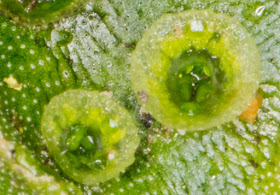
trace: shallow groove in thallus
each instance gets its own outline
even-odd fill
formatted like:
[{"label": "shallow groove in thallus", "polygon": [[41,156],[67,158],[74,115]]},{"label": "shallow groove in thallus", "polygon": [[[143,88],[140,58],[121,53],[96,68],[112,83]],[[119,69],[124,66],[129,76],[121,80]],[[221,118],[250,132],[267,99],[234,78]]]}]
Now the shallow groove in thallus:
[{"label": "shallow groove in thallus", "polygon": [[[73,42],[69,45],[69,49],[71,54],[74,61],[78,62],[77,58],[83,60],[80,62],[91,76],[93,82],[97,82],[98,85],[105,86],[104,76],[100,75],[100,71],[101,72],[106,75],[106,71],[105,62],[111,60],[111,56],[107,51],[115,46],[106,43],[111,43],[115,44],[116,40],[114,36],[110,35],[110,32],[102,22],[97,18],[96,14],[88,15],[94,18],[91,19],[87,18],[83,16],[79,16],[77,20],[82,20],[77,22],[83,26],[76,29],[76,35],[73,40]],[[85,39],[80,39],[76,37],[76,36],[81,37],[85,37]],[[102,37],[106,37],[107,41],[105,41]],[[95,28],[89,25],[94,24]],[[102,25],[102,30],[97,28],[101,28]],[[85,53],[85,48],[87,50]],[[105,33],[103,32],[105,29]]]}]

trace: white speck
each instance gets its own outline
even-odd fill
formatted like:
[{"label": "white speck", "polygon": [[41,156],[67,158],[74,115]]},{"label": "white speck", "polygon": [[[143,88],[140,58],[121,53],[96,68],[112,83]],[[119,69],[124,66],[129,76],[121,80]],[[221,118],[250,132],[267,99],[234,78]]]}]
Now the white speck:
[{"label": "white speck", "polygon": [[196,32],[203,32],[204,31],[204,27],[202,23],[202,21],[191,21],[191,31]]},{"label": "white speck", "polygon": [[69,72],[67,71],[63,71],[63,76],[66,78],[70,77],[69,76]]},{"label": "white speck", "polygon": [[39,102],[37,101],[39,100],[35,99],[33,101],[35,104]]},{"label": "white speck", "polygon": [[30,122],[31,122],[31,117],[27,117],[27,121]]},{"label": "white speck", "polygon": [[133,183],[129,183],[129,186],[132,187],[135,185]]},{"label": "white speck", "polygon": [[30,64],[31,69],[35,69],[35,65],[34,64]]},{"label": "white speck", "polygon": [[60,82],[59,81],[55,81],[55,83],[58,87],[60,84]]},{"label": "white speck", "polygon": [[36,90],[38,92],[40,92],[40,88],[36,87],[35,91]]},{"label": "white speck", "polygon": [[271,183],[270,186],[273,187],[274,187],[274,183]]},{"label": "white speck", "polygon": [[5,55],[1,55],[1,58],[4,59],[5,59]]},{"label": "white speck", "polygon": [[20,70],[24,70],[24,67],[22,66],[19,67]]},{"label": "white speck", "polygon": [[101,163],[103,161],[99,160],[94,161],[97,163]]},{"label": "white speck", "polygon": [[267,174],[268,177],[271,177],[272,175],[271,171],[270,173],[269,171]]},{"label": "white speck", "polygon": [[110,161],[114,159],[115,157],[115,153],[113,152],[109,152],[108,155],[108,160]]},{"label": "white speck", "polygon": [[143,178],[142,180],[141,178],[136,181],[142,183],[143,183]]},{"label": "white speck", "polygon": [[21,44],[20,48],[22,49],[26,48],[26,45],[22,44]]},{"label": "white speck", "polygon": [[111,119],[110,120],[110,127],[115,128],[113,127],[118,127],[118,126],[117,122]]},{"label": "white speck", "polygon": [[34,39],[34,35],[30,35],[30,38],[33,39]]},{"label": "white speck", "polygon": [[23,109],[26,110],[27,110],[27,106],[23,106]]},{"label": "white speck", "polygon": [[258,16],[261,16],[262,15],[264,10],[265,10],[265,6],[260,6],[255,10],[255,14]]},{"label": "white speck", "polygon": [[185,135],[187,130],[185,129],[177,129],[177,132],[181,135]]},{"label": "white speck", "polygon": [[3,102],[7,105],[8,105],[8,101],[6,100]]},{"label": "white speck", "polygon": [[51,87],[51,84],[47,82],[46,83],[45,85],[48,87]]},{"label": "white speck", "polygon": [[265,190],[268,190],[269,188],[270,187],[266,185],[265,188]]},{"label": "white speck", "polygon": [[248,194],[255,194],[253,189],[249,188],[251,189],[248,189]]},{"label": "white speck", "polygon": [[18,39],[20,39],[20,36],[15,37]]},{"label": "white speck", "polygon": [[2,25],[2,27],[6,27],[7,25],[7,23],[5,21]]},{"label": "white speck", "polygon": [[264,160],[261,164],[262,168],[264,168],[265,169],[267,164]]},{"label": "white speck", "polygon": [[263,138],[262,143],[267,146],[268,144],[268,139],[264,139]]},{"label": "white speck", "polygon": [[11,100],[14,102],[15,102],[15,98],[13,96]]},{"label": "white speck", "polygon": [[148,179],[151,181],[155,180],[154,179],[152,176],[148,176]]},{"label": "white speck", "polygon": [[44,61],[43,60],[39,60],[39,65],[44,66]]},{"label": "white speck", "polygon": [[263,149],[263,152],[266,158],[269,159],[270,157],[269,149],[266,147]]},{"label": "white speck", "polygon": [[8,61],[7,67],[10,68],[11,68],[12,64],[9,62]]},{"label": "white speck", "polygon": [[8,46],[8,50],[12,50],[14,48],[12,46]]},{"label": "white speck", "polygon": [[3,45],[3,41],[0,41],[0,45]]},{"label": "white speck", "polygon": [[124,189],[120,188],[120,192],[124,192]]},{"label": "white speck", "polygon": [[30,51],[30,55],[31,53],[32,55],[36,53],[35,52],[32,48]]},{"label": "white speck", "polygon": [[26,94],[23,93],[22,96],[24,98],[26,98]]},{"label": "white speck", "polygon": [[12,31],[16,31],[16,27],[14,25],[12,28]]},{"label": "white speck", "polygon": [[48,62],[49,61],[52,59],[49,57],[46,58]]}]

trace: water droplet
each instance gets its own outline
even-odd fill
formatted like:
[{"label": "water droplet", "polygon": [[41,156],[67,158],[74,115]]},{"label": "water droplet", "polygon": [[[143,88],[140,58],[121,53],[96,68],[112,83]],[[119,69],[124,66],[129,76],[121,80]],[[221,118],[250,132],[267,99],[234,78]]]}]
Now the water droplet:
[{"label": "water droplet", "polygon": [[260,6],[255,10],[255,14],[258,16],[261,16],[262,15],[264,10],[265,10],[265,6]]}]

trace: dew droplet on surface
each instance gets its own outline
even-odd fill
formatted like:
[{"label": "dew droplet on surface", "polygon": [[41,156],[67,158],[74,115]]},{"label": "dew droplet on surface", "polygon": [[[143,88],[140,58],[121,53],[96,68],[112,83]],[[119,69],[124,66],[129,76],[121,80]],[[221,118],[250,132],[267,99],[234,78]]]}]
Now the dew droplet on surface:
[{"label": "dew droplet on surface", "polygon": [[259,6],[255,11],[255,13],[257,16],[261,16],[263,13],[265,9],[265,6]]}]

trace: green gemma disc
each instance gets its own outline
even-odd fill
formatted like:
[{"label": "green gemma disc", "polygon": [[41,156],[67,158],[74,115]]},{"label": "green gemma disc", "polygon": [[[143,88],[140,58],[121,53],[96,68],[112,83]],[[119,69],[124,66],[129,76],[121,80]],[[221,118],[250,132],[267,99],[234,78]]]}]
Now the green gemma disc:
[{"label": "green gemma disc", "polygon": [[258,52],[255,41],[251,38],[246,30],[237,20],[222,14],[217,14],[209,10],[200,11],[192,10],[186,12],[169,14],[165,14],[159,18],[143,36],[143,37],[138,43],[136,49],[132,55],[131,78],[133,83],[133,87],[138,94],[139,100],[146,110],[154,116],[157,120],[171,128],[191,130],[202,130],[216,126],[232,120],[238,116],[247,106],[258,87],[260,79],[260,69],[261,65]]},{"label": "green gemma disc", "polygon": [[41,129],[43,135],[50,152],[65,174],[79,183],[90,185],[108,180],[119,175],[119,173],[134,162],[134,154],[139,142],[138,135],[138,131],[133,122],[128,112],[106,96],[97,92],[82,90],[70,90],[52,98],[50,102],[46,107],[42,118]]},{"label": "green gemma disc", "polygon": [[33,24],[47,24],[47,23],[59,20],[62,17],[68,16],[74,13],[84,4],[89,2],[89,0],[0,0],[0,9],[10,16],[16,21],[21,22],[25,22]]}]

